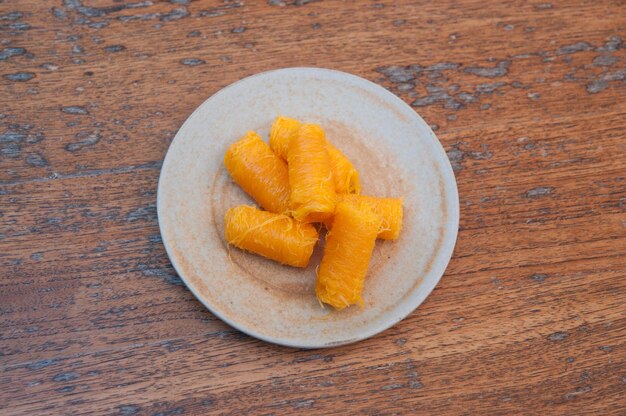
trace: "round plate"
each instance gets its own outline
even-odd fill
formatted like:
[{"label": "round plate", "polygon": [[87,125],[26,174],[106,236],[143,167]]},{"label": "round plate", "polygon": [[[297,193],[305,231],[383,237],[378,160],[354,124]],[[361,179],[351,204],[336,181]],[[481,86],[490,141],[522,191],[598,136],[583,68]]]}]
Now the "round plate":
[{"label": "round plate", "polygon": [[[390,327],[411,313],[431,292],[441,277],[452,254],[457,234],[459,215],[458,195],[454,175],[445,152],[435,135],[422,118],[400,99],[380,86],[356,76],[332,70],[313,68],[288,68],[257,74],[234,83],[209,98],[187,119],[170,146],[161,171],[158,190],[158,216],[163,242],[175,269],[195,296],[218,317],[239,330],[266,341],[294,347],[313,348],[340,345],[367,338]],[[404,197],[404,223],[400,238],[395,241],[377,241],[364,287],[364,308],[354,306],[338,312],[320,305],[315,295],[315,272],[323,251],[323,243],[318,245],[308,268],[300,269],[284,266],[227,245],[223,230],[223,216],[228,207],[254,203],[231,179],[223,166],[223,156],[228,146],[250,130],[254,130],[267,140],[270,125],[277,115],[285,115],[310,123],[318,123],[324,128],[330,141],[343,151],[360,172],[363,194],[384,197]]]}]

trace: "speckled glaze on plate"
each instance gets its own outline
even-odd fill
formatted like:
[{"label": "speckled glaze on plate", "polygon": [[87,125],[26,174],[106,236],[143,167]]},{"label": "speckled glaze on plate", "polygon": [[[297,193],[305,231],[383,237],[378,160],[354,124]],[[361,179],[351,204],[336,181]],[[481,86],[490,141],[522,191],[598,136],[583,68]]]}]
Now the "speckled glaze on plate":
[{"label": "speckled glaze on plate", "polygon": [[[205,306],[227,323],[251,336],[282,345],[307,348],[330,347],[368,338],[394,325],[420,305],[439,281],[451,257],[456,239],[459,219],[458,195],[454,175],[444,150],[429,126],[404,102],[380,86],[359,77],[338,71],[314,68],[288,68],[261,73],[241,80],[218,92],[198,107],[179,130],[168,151],[161,172],[158,190],[158,215],[162,238],[171,261],[186,285]],[[364,308],[352,307],[338,312],[327,306],[322,309],[314,294],[315,272],[324,248],[319,244],[307,269],[298,269],[284,266],[228,246],[223,237],[223,215],[230,206],[253,203],[229,177],[223,166],[223,155],[228,146],[249,130],[255,130],[267,140],[270,124],[278,114],[322,125],[328,138],[350,158],[360,173],[364,195],[404,197],[404,228],[398,241],[377,241],[364,289]]]}]

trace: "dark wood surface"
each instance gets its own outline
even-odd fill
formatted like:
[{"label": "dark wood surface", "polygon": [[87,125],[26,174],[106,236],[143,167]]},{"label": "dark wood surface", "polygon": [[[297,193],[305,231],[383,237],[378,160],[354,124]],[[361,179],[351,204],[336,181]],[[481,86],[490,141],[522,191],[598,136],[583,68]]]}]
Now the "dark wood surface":
[{"label": "dark wood surface", "polygon": [[[212,414],[626,414],[626,3],[622,1],[491,1],[478,0],[414,1],[230,1],[0,0],[0,415],[68,414],[173,415]],[[309,351],[274,346],[243,335],[209,313],[182,284],[169,262],[161,242],[155,208],[156,189],[161,162],[179,126],[200,103],[221,88],[249,74],[287,66],[321,66],[355,73],[388,88],[414,107],[435,130],[453,163],[460,193],[461,221],[457,247],[446,273],[428,300],[406,319],[378,336],[347,347]]]}]

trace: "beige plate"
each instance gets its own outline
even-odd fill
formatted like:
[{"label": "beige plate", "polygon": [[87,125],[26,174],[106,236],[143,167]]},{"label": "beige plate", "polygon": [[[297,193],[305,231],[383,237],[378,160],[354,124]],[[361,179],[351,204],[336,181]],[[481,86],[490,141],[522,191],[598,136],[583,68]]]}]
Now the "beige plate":
[{"label": "beige plate", "polygon": [[[304,348],[326,347],[349,343],[372,336],[400,321],[422,303],[440,279],[452,254],[457,234],[459,215],[458,195],[454,175],[443,148],[427,124],[405,103],[382,87],[356,76],[336,71],[312,68],[289,68],[257,74],[234,83],[209,98],[187,119],[170,146],[161,171],[158,192],[158,214],[162,237],[169,256],[178,273],[195,296],[218,317],[247,334],[273,343]],[[266,138],[272,121],[279,114],[322,125],[328,138],[350,158],[360,173],[364,195],[404,197],[404,228],[398,241],[378,241],[372,258],[363,296],[364,308],[354,307],[338,312],[320,306],[314,294],[315,272],[324,247],[318,247],[308,268],[303,270],[281,265],[228,246],[223,238],[223,216],[228,207],[253,203],[228,176],[222,162],[226,148],[250,129]]]}]

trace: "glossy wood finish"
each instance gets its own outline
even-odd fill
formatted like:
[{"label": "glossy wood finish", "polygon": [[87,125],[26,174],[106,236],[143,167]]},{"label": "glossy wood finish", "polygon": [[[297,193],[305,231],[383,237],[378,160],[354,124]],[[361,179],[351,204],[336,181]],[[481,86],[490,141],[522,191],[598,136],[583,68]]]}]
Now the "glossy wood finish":
[{"label": "glossy wood finish", "polygon": [[[418,414],[626,414],[626,24],[624,1],[360,1],[224,1],[0,0],[0,414],[6,414]],[[461,201],[461,224],[456,250],[446,274],[426,302],[408,318],[383,334],[356,344],[327,350],[303,351],[270,345],[238,333],[208,313],[182,284],[169,263],[160,238],[155,208],[157,178],[167,147],[184,120],[206,98],[233,81],[261,71],[286,66],[322,66],[354,73],[387,87],[411,105],[434,127],[455,168]]]}]

